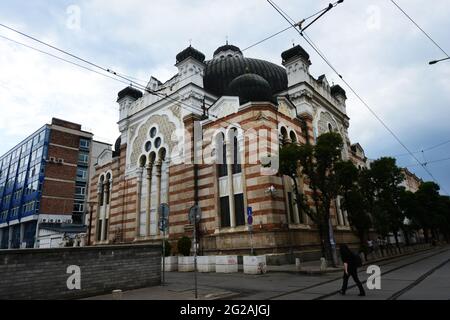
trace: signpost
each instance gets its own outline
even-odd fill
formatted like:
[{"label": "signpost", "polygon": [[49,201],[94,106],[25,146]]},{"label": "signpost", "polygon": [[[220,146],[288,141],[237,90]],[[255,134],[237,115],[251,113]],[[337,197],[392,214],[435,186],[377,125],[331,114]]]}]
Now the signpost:
[{"label": "signpost", "polygon": [[250,233],[251,251],[251,255],[255,254],[254,253],[253,244],[253,240],[252,236],[253,232],[253,214],[252,207],[248,207],[247,210],[247,220],[248,226]]},{"label": "signpost", "polygon": [[168,229],[169,208],[168,204],[164,203],[160,205],[159,210],[159,230],[163,233],[163,237],[162,242],[163,252],[162,257],[163,255],[162,278],[162,286],[164,286],[165,282],[165,244],[166,232]]},{"label": "signpost", "polygon": [[189,214],[189,219],[190,223],[194,225],[194,271],[195,293],[195,299],[199,298],[198,297],[197,275],[197,226],[199,222],[201,219],[201,208],[197,205],[195,205],[190,209]]}]

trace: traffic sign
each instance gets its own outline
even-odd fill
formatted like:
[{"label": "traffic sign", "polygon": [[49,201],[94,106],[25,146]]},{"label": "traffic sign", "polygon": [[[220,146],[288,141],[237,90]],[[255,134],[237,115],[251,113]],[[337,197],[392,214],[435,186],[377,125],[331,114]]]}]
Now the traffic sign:
[{"label": "traffic sign", "polygon": [[247,210],[247,219],[248,225],[252,225],[253,223],[253,216],[252,207],[248,207]]},{"label": "traffic sign", "polygon": [[168,219],[169,215],[169,208],[168,204],[164,203],[162,204],[161,204],[159,208],[160,216],[161,217],[166,218],[164,219]]},{"label": "traffic sign", "polygon": [[167,231],[168,229],[168,220],[163,218],[162,217],[159,221],[159,230],[163,232]]},{"label": "traffic sign", "polygon": [[190,209],[189,214],[189,220],[191,224],[195,224],[199,222],[201,219],[201,214],[202,216],[201,209],[198,205],[195,205]]}]

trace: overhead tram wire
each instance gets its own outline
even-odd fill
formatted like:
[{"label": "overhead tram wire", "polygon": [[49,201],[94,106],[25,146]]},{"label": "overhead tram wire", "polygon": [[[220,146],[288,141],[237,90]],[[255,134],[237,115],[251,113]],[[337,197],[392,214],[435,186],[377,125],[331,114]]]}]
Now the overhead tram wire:
[{"label": "overhead tram wire", "polygon": [[[428,166],[430,164],[438,163],[440,162],[449,161],[450,159],[450,157],[445,158],[436,160],[434,160],[428,161],[423,163],[423,165]],[[408,168],[409,167],[416,167],[420,165],[418,164],[413,164],[405,166]]]},{"label": "overhead tram wire", "polygon": [[[191,109],[198,111],[203,112],[203,110],[190,105],[161,93],[149,89],[145,86],[124,76],[110,69],[102,67],[85,59],[79,57],[66,51],[44,42],[31,36],[25,34],[12,28],[6,26],[0,23],[0,26],[5,27],[10,30],[18,33],[37,42],[76,59],[101,70],[108,74],[102,73],[95,70],[74,62],[55,55],[51,53],[42,50],[23,43],[1,35],[0,36],[2,38],[33,50],[52,57],[62,61],[106,77],[119,82],[136,87],[137,88],[145,91],[153,95],[159,96],[162,100],[167,99],[181,104]],[[109,75],[110,73],[118,78],[115,78]]]},{"label": "overhead tram wire", "polygon": [[[161,97],[163,102],[166,99],[182,104],[195,110],[203,112],[205,110],[201,110],[197,107],[191,106],[173,98],[166,94],[163,94],[159,92],[163,89],[154,91],[149,89],[145,86],[133,80],[143,81],[136,78],[125,75],[114,71],[108,68],[101,67],[100,65],[91,62],[67,51],[63,50],[18,30],[1,23],[0,26],[30,39],[76,59],[101,70],[123,79],[122,83],[126,83],[128,85],[134,86],[149,93]],[[42,53],[82,68],[92,72],[95,72],[104,76],[106,75],[81,65],[77,64],[36,48],[14,41],[19,44]],[[289,27],[279,31],[241,50],[243,52],[271,39],[280,34],[292,28],[290,25]],[[303,22],[308,20],[326,10],[326,8],[311,15],[303,20]],[[195,73],[183,79],[184,81],[195,75]],[[119,80],[109,76],[107,77],[115,80]],[[206,107],[211,107],[211,105],[206,105]],[[221,61],[217,61],[212,63],[217,63]],[[174,84],[177,84],[180,80]],[[8,40],[13,40],[8,38]]]},{"label": "overhead tram wire", "polygon": [[[437,180],[434,176],[428,169],[425,165],[423,165],[420,161],[409,149],[395,133],[376,113],[360,95],[356,91],[343,77],[335,68],[320,52],[314,44],[305,37],[301,30],[294,28],[313,49],[327,64],[342,80],[344,84],[348,87],[357,98],[369,111],[385,128],[395,139],[414,159],[427,173],[437,184],[439,184]],[[290,19],[284,15],[281,9],[271,0],[266,0],[286,21],[294,27],[295,25]],[[442,189],[448,196],[449,194],[442,185]]]},{"label": "overhead tram wire", "polygon": [[[440,147],[446,144],[450,143],[450,140],[448,140],[438,144],[431,147],[425,148],[421,150],[419,150],[415,152],[412,152],[415,154],[419,154],[418,153],[430,151]],[[404,154],[398,154],[391,156],[393,157],[397,157],[408,156],[411,154],[407,153],[402,153]]]},{"label": "overhead tram wire", "polygon": [[[195,108],[181,101],[171,98],[167,95],[160,93],[155,92],[151,90],[146,86],[141,84],[118,73],[108,68],[103,67],[86,59],[80,57],[67,51],[45,42],[27,34],[1,23],[0,22],[0,26],[14,32],[50,48],[57,51],[69,56],[86,64],[111,74],[125,81],[129,84],[136,87],[149,93],[160,97],[164,99],[168,99],[183,104],[188,107]],[[92,71],[89,67],[87,70]],[[40,49],[34,48],[38,51]],[[52,54],[46,53],[44,53],[50,55]]]},{"label": "overhead tram wire", "polygon": [[425,30],[418,25],[412,17],[405,12],[405,10],[400,7],[394,0],[389,0],[411,21],[430,41],[440,50],[440,51],[444,53],[444,55],[450,58],[449,54],[428,34]]},{"label": "overhead tram wire", "polygon": [[128,85],[129,83],[119,79],[113,77],[107,74],[99,72],[95,70],[82,65],[77,63],[63,58],[50,53],[31,46],[13,39],[7,37],[0,34],[0,38],[7,40],[16,44],[49,56],[64,62],[71,64],[75,66],[97,74],[108,78]]},{"label": "overhead tram wire", "polygon": [[[293,28],[294,27],[290,26],[277,32],[253,44],[248,46],[241,50],[241,52],[244,52],[257,46],[287,31],[288,30]],[[320,14],[324,11],[328,9],[326,8],[325,8],[303,19],[301,22],[304,22]],[[199,73],[195,73],[183,79],[184,80],[188,79],[198,74]],[[213,61],[210,66],[212,66],[222,61],[220,60],[216,60],[218,61]],[[173,84],[171,85],[175,85],[181,81],[182,80],[179,80]]]}]

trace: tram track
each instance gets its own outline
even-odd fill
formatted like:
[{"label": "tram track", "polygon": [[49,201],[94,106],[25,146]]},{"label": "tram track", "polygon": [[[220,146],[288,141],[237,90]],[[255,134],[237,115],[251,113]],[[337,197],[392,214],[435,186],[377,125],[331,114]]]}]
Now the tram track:
[{"label": "tram track", "polygon": [[[424,253],[422,252],[418,253],[419,258],[401,265],[385,272],[382,274],[388,274],[398,270],[440,254],[450,249],[446,248],[445,249],[441,249],[436,252],[429,253],[428,251]],[[267,300],[271,300],[297,293],[302,292],[334,282],[342,279],[342,275],[319,283],[302,288],[272,296]],[[322,300],[335,295],[339,293],[339,289],[330,293],[314,298],[313,300]],[[382,266],[387,266],[398,262],[405,258],[404,255],[403,257],[395,258],[384,263],[378,265]],[[356,287],[356,284],[349,286],[349,289]],[[407,257],[408,258],[412,258],[415,256]],[[366,277],[363,281],[367,281]],[[416,285],[420,283],[419,281]],[[444,263],[442,266],[446,264]]]}]

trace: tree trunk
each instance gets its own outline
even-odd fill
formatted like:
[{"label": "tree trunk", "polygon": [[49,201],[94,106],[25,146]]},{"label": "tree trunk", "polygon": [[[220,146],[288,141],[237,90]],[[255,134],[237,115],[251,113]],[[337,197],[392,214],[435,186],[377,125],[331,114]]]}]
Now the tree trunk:
[{"label": "tree trunk", "polygon": [[296,198],[296,203],[298,211],[299,217],[300,222],[303,223],[302,212],[302,207],[300,201],[300,194],[298,189],[298,185],[297,181],[295,177],[290,177],[292,178],[294,182],[294,186]]},{"label": "tree trunk", "polygon": [[427,228],[423,228],[424,238],[425,243],[429,243],[429,237],[428,230]]},{"label": "tree trunk", "polygon": [[396,245],[396,246],[400,251],[400,248],[398,238],[398,231],[393,231],[395,241]]},{"label": "tree trunk", "polygon": [[405,241],[405,245],[407,246],[411,245],[410,244],[409,234],[406,229],[402,229],[402,231],[404,235]]},{"label": "tree trunk", "polygon": [[359,232],[358,230],[358,237],[360,241],[360,247],[364,255],[366,261],[368,260],[367,257],[367,250],[365,250],[366,246],[366,242],[365,231],[360,230]]}]

